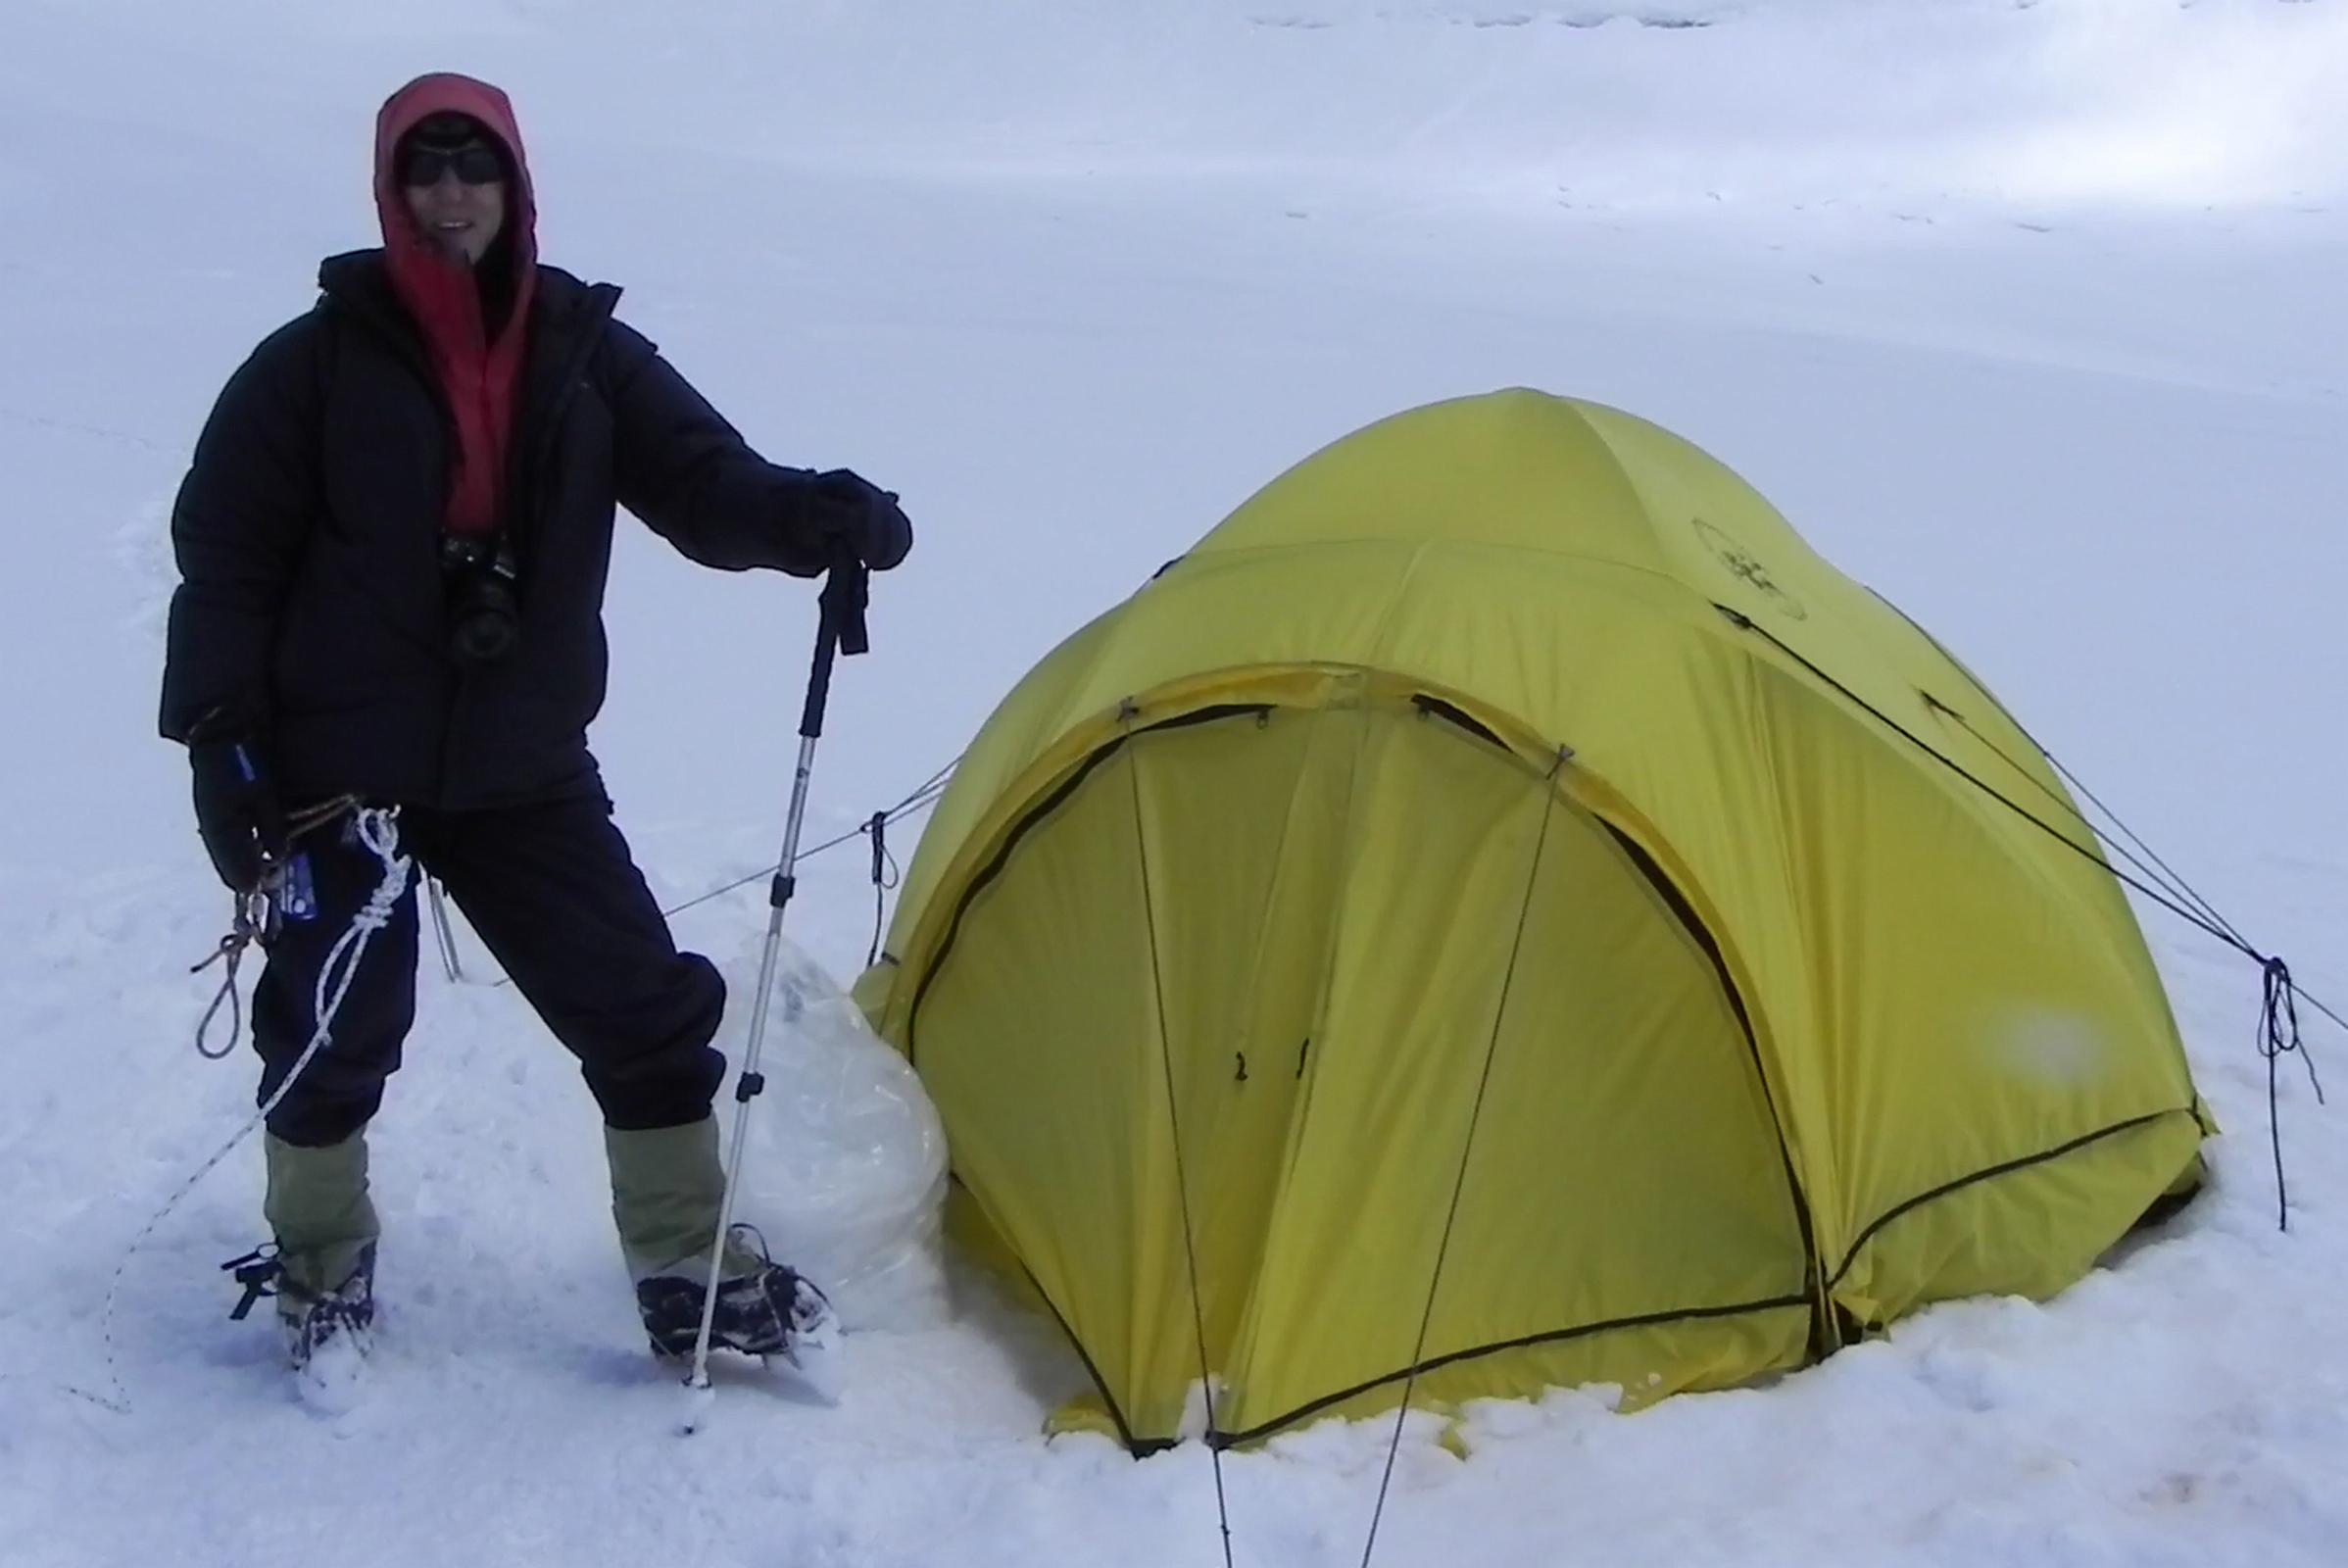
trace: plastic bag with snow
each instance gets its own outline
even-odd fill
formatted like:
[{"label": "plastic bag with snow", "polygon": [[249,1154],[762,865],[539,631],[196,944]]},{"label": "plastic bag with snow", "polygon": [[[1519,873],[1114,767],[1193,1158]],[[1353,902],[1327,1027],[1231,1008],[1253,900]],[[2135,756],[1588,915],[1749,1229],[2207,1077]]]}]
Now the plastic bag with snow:
[{"label": "plastic bag with snow", "polygon": [[[937,1113],[908,1062],[875,1035],[852,1001],[808,955],[785,939],[778,954],[760,1063],[767,1087],[753,1102],[735,1215],[760,1228],[775,1257],[822,1286],[848,1328],[906,1328],[942,1322],[948,1313],[940,1229],[947,1169],[947,1143]],[[763,944],[761,937],[725,968],[729,997],[718,1044],[738,1070],[747,1052]]]}]

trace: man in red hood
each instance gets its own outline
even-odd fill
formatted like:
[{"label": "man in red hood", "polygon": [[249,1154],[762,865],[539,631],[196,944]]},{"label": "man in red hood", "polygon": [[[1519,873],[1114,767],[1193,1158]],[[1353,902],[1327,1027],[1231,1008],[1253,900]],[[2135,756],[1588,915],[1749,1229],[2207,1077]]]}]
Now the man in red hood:
[{"label": "man in red hood", "polygon": [[[241,896],[269,894],[282,914],[254,996],[253,1031],[268,1116],[266,1214],[276,1244],[278,1304],[297,1365],[331,1341],[362,1349],[371,1321],[377,1219],[367,1191],[365,1136],[413,1017],[417,923],[412,895],[368,947],[324,1050],[286,1083],[315,1027],[314,995],[332,949],[378,883],[380,866],[354,833],[354,805],[396,805],[403,847],[443,883],[531,1005],[578,1061],[606,1121],[615,1215],[649,1333],[663,1351],[691,1348],[702,1288],[684,1288],[713,1240],[723,1180],[710,1105],[725,1065],[712,1047],[724,987],[707,959],[678,952],[611,816],[585,732],[603,702],[607,654],[601,612],[617,505],[704,564],[815,575],[845,558],[887,570],[910,549],[910,526],[893,496],[851,472],[782,468],[763,460],[642,337],[612,317],[618,292],[537,262],[534,192],[511,104],[494,86],[434,74],[394,93],[376,122],[374,186],[384,244],[326,261],[316,307],[266,339],[227,384],[200,439],[171,523],[181,578],[171,608],[160,727],[189,748],[199,830],[221,879]],[[718,1301],[715,1343],[755,1353],[783,1349],[829,1312],[818,1290],[747,1247],[731,1247]]]}]

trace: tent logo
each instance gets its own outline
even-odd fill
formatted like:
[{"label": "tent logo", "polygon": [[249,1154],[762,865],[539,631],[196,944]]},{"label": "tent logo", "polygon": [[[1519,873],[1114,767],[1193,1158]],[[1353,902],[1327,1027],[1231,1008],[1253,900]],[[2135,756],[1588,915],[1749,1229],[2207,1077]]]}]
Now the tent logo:
[{"label": "tent logo", "polygon": [[1722,529],[1700,517],[1691,519],[1697,535],[1731,573],[1769,600],[1782,612],[1797,620],[1807,618],[1806,609],[1794,595],[1775,582],[1765,564],[1754,555]]}]

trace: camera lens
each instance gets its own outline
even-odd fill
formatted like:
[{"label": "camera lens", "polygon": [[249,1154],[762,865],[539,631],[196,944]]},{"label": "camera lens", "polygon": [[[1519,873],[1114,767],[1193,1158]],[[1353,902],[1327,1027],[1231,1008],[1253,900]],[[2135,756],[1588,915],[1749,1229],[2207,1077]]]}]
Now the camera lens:
[{"label": "camera lens", "polygon": [[453,631],[453,651],[460,662],[478,664],[495,662],[508,654],[516,641],[517,624],[511,612],[499,607],[480,607],[459,619]]}]

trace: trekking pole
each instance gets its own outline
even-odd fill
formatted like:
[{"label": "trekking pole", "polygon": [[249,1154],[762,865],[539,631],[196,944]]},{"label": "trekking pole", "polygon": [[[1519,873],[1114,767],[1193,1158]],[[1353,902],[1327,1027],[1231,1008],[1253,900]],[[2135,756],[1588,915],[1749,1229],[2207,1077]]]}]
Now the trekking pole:
[{"label": "trekking pole", "polygon": [[810,676],[800,730],[801,741],[780,860],[770,883],[770,912],[745,1059],[733,1094],[737,1103],[724,1186],[693,1361],[685,1385],[698,1393],[711,1389],[707,1368],[719,1280],[744,1153],[751,1102],[765,1087],[758,1068],[785,914],[796,886],[795,867],[816,746],[822,730],[835,654],[856,656],[868,651],[865,612],[868,597],[867,567],[845,551],[835,557],[819,598],[819,621]]}]

